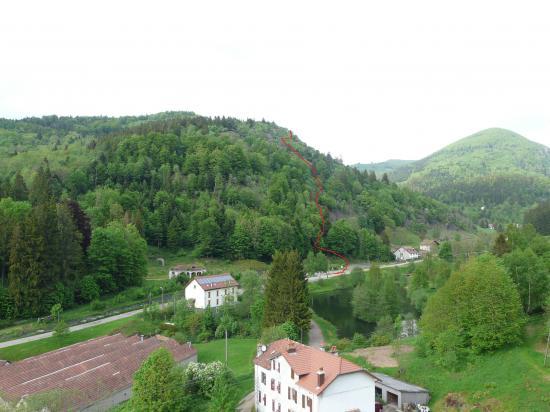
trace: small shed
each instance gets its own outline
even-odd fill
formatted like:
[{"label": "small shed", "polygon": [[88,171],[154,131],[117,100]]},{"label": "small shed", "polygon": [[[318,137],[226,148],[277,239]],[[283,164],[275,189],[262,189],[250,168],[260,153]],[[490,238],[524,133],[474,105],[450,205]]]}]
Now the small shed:
[{"label": "small shed", "polygon": [[388,375],[381,373],[372,373],[380,380],[375,383],[375,391],[376,397],[389,404],[395,405],[398,409],[404,409],[407,404],[419,404],[426,405],[429,401],[430,398],[428,390],[423,388],[394,378]]},{"label": "small shed", "polygon": [[177,265],[170,268],[169,273],[169,279],[177,277],[184,274],[189,278],[196,276],[200,276],[206,274],[206,268],[198,265],[193,264],[191,265]]}]

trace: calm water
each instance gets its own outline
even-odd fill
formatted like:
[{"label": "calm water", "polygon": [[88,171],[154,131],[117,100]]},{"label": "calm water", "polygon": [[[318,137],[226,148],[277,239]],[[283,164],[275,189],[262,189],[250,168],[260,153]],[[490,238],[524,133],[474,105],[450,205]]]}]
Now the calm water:
[{"label": "calm water", "polygon": [[336,326],[339,338],[343,337],[352,338],[355,332],[361,333],[368,337],[373,331],[376,325],[373,323],[368,323],[354,317],[352,313],[352,306],[351,302],[353,289],[349,288],[313,295],[313,310],[321,317],[329,321]]}]

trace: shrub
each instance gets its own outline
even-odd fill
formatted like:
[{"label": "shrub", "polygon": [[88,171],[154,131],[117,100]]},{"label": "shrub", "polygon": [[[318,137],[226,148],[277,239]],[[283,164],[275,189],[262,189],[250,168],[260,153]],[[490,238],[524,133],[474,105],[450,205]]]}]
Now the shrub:
[{"label": "shrub", "polygon": [[352,345],[354,349],[361,348],[368,346],[368,341],[365,336],[361,334],[356,332],[353,337],[352,340]]},{"label": "shrub", "polygon": [[391,336],[390,336],[386,334],[376,332],[370,337],[369,341],[369,345],[372,346],[383,346],[388,345],[390,344],[392,340]]},{"label": "shrub", "polygon": [[69,334],[69,328],[65,321],[64,320],[60,320],[56,325],[53,331],[53,336],[58,337],[63,337]]},{"label": "shrub", "polygon": [[338,340],[337,339],[336,344],[337,350],[340,352],[346,352],[352,349],[352,343],[350,339],[346,338],[342,338]]},{"label": "shrub", "polygon": [[105,302],[96,299],[91,302],[91,308],[93,311],[97,311],[104,310],[106,307],[107,306]]}]

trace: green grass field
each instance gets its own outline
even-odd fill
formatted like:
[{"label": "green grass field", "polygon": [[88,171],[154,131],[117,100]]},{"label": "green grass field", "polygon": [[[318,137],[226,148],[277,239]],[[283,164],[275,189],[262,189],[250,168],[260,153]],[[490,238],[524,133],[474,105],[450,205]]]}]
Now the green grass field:
[{"label": "green grass field", "polygon": [[[233,371],[238,382],[238,394],[240,399],[253,390],[254,386],[254,370],[252,362],[255,356],[257,340],[245,338],[230,338],[228,341],[228,367]],[[193,345],[198,349],[198,362],[207,362],[218,361],[225,362],[225,341],[223,340],[214,340],[207,343],[198,343]]]},{"label": "green grass field", "polygon": [[106,335],[120,328],[132,320],[135,317],[131,317],[122,319],[70,333],[62,337],[52,337],[0,349],[0,359],[15,361],[34,356],[63,347],[90,339]]}]

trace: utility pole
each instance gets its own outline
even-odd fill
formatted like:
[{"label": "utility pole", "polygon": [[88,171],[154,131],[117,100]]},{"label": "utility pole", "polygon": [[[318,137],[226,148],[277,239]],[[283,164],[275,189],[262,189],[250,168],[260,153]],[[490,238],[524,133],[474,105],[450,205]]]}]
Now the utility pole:
[{"label": "utility pole", "polygon": [[547,339],[545,354],[543,367],[544,366],[546,366],[546,362],[549,354],[550,334],[550,325],[549,328]]},{"label": "utility pole", "polygon": [[227,327],[225,327],[225,363],[226,367],[228,363],[228,338]]}]

